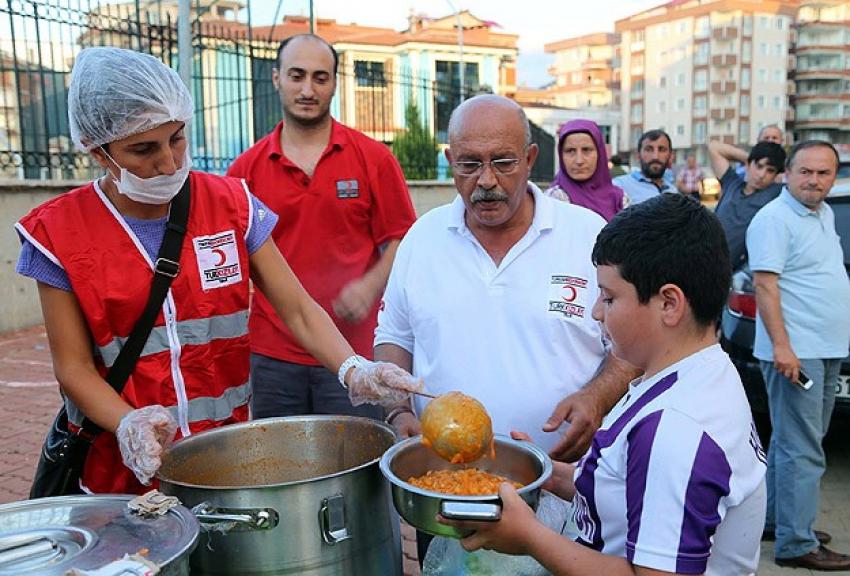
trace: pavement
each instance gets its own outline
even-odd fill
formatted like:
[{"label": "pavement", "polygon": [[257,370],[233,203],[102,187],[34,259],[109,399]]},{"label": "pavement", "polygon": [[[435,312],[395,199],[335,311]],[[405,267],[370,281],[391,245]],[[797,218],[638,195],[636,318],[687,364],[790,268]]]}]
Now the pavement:
[{"label": "pavement", "polygon": [[[26,498],[44,436],[60,405],[58,386],[54,378],[44,326],[37,326],[32,328],[0,334],[0,504]],[[850,421],[836,421],[825,441],[828,463],[828,468],[823,478],[817,527],[833,534],[833,541],[830,547],[838,551],[850,552]],[[758,575],[763,576],[806,576],[816,574],[810,570],[783,568],[774,565],[772,545],[763,542]],[[413,530],[408,526],[403,526],[402,531],[405,576],[419,576],[419,571]]]}]

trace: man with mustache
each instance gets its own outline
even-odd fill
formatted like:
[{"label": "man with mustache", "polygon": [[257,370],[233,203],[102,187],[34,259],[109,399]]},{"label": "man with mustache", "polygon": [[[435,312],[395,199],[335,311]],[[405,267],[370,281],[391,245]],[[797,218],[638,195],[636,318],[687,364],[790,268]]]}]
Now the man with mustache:
[{"label": "man with mustache", "polygon": [[782,185],[775,183],[776,177],[783,172],[786,155],[784,149],[778,144],[766,141],[757,143],[750,152],[746,162],[747,167],[744,177],[739,176],[731,164],[740,150],[734,146],[713,139],[708,146],[709,156],[714,173],[719,177],[722,194],[715,209],[715,213],[723,226],[729,248],[733,271],[742,268],[747,262],[745,239],[746,231],[754,215],[764,206],[778,196],[782,189]]},{"label": "man with mustache", "polygon": [[[288,38],[280,44],[271,79],[281,103],[283,119],[272,132],[240,156],[229,168],[228,175],[243,178],[257,197],[281,217],[271,236],[308,293],[324,308],[358,355],[370,358],[378,305],[399,241],[416,218],[404,176],[387,146],[335,121],[329,111],[336,86],[338,55],[332,46],[318,36],[303,34]],[[255,292],[249,323],[251,339],[252,414],[254,418],[316,413],[349,414],[382,418],[380,406],[352,405],[336,374],[326,369],[302,347],[275,315],[264,295]]]},{"label": "man with mustache", "polygon": [[755,287],[758,312],[754,348],[766,385],[773,430],[768,450],[767,484],[768,498],[764,540],[775,538],[775,558],[778,565],[831,571],[850,570],[850,555],[837,553],[823,546],[831,537],[813,529],[818,509],[820,479],[826,467],[822,440],[829,426],[840,367],[850,345],[850,285],[831,207],[824,202],[835,180],[840,156],[829,142],[813,140],[796,144],[790,151],[786,168],[786,188],[755,215],[748,229],[746,241]]},{"label": "man with mustache", "polygon": [[[531,141],[529,124],[521,107],[503,96],[483,95],[466,100],[452,114],[448,128],[449,148],[446,153],[459,194],[452,203],[429,211],[416,222],[400,245],[379,314],[374,357],[409,368],[436,395],[457,389],[482,401],[491,417],[495,433],[526,430],[535,442],[561,460],[574,461],[582,456],[603,416],[622,395],[636,370],[609,354],[600,325],[590,315],[598,290],[590,253],[596,236],[606,222],[592,211],[547,197],[528,179],[539,149]],[[405,437],[421,432],[417,417],[426,402],[418,397],[414,406],[402,405],[392,411],[387,419]],[[566,420],[570,424],[564,435],[560,433]]]},{"label": "man with mustache", "polygon": [[643,133],[640,137],[638,143],[638,157],[640,164],[640,169],[635,169],[631,173],[615,178],[613,183],[623,189],[627,198],[626,205],[635,204],[656,196],[661,193],[679,193],[674,184],[664,177],[666,172],[671,166],[674,157],[670,136],[662,130],[654,129]]}]

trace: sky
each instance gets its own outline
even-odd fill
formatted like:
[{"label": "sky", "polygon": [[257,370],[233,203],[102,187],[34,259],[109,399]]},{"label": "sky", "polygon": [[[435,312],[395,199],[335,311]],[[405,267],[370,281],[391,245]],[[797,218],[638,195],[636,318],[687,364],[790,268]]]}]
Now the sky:
[{"label": "sky", "polygon": [[[319,18],[333,18],[339,22],[392,28],[398,30],[406,29],[410,11],[438,17],[453,13],[452,5],[459,11],[468,10],[481,19],[493,21],[500,25],[495,31],[519,35],[518,45],[520,54],[517,68],[519,83],[533,87],[544,85],[552,78],[545,73],[553,58],[542,51],[545,43],[596,32],[614,32],[614,21],[664,3],[660,0],[504,0],[496,2],[492,0],[314,0],[314,8]],[[272,24],[279,0],[252,0],[251,15],[254,25]],[[309,15],[309,0],[281,0],[278,21],[286,14]]]}]

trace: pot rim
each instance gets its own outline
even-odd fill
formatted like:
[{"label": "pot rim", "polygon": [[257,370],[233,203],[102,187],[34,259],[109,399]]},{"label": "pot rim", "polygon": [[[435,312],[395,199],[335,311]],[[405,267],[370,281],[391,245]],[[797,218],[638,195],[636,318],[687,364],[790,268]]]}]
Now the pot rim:
[{"label": "pot rim", "polygon": [[[498,498],[498,494],[488,495],[455,495],[426,490],[415,486],[399,478],[391,469],[391,463],[398,454],[412,445],[421,442],[422,435],[417,435],[397,443],[387,450],[380,459],[380,468],[385,477],[393,484],[404,490],[426,497],[437,498],[444,500],[490,502]],[[551,476],[553,468],[552,462],[549,456],[535,444],[526,441],[516,440],[507,435],[501,434],[494,434],[494,438],[501,443],[513,445],[522,450],[529,452],[541,462],[542,466],[541,472],[536,480],[516,490],[520,495],[537,490]]]},{"label": "pot rim", "polygon": [[[398,440],[398,435],[394,428],[383,422],[367,417],[343,415],[300,415],[298,416],[272,417],[253,420],[222,426],[206,430],[178,440],[167,450],[166,454],[180,445],[189,442],[198,437],[219,434],[225,434],[232,430],[239,430],[283,422],[285,423],[303,421],[332,421],[336,423],[342,423],[346,421],[361,421],[375,425],[379,428],[390,433],[393,439]],[[378,456],[359,465],[329,474],[298,480],[266,484],[236,485],[210,485],[194,483],[169,478],[157,471],[156,478],[162,483],[192,489],[214,490],[218,491],[254,489],[269,489],[308,484],[322,481],[358,471],[369,467],[379,462],[382,456]]]}]

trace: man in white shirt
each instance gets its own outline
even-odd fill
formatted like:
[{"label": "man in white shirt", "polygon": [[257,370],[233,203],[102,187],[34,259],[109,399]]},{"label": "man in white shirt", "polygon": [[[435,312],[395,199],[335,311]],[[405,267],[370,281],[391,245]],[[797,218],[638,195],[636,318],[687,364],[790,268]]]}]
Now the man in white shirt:
[{"label": "man in white shirt", "polygon": [[[453,112],[449,127],[449,158],[459,196],[450,204],[431,211],[417,221],[400,245],[381,308],[375,343],[375,357],[411,369],[435,395],[458,389],[477,398],[486,406],[498,434],[521,429],[558,459],[573,461],[582,455],[603,416],[622,395],[636,370],[608,354],[600,326],[589,313],[598,291],[589,252],[604,220],[590,211],[548,199],[527,179],[539,150],[531,141],[527,119],[519,106],[506,98],[485,94],[466,101]],[[411,410],[403,405],[387,418],[405,436],[419,433],[419,423]],[[571,424],[562,438],[558,432],[565,420]],[[417,398],[415,408],[419,414],[426,401]]]}]

